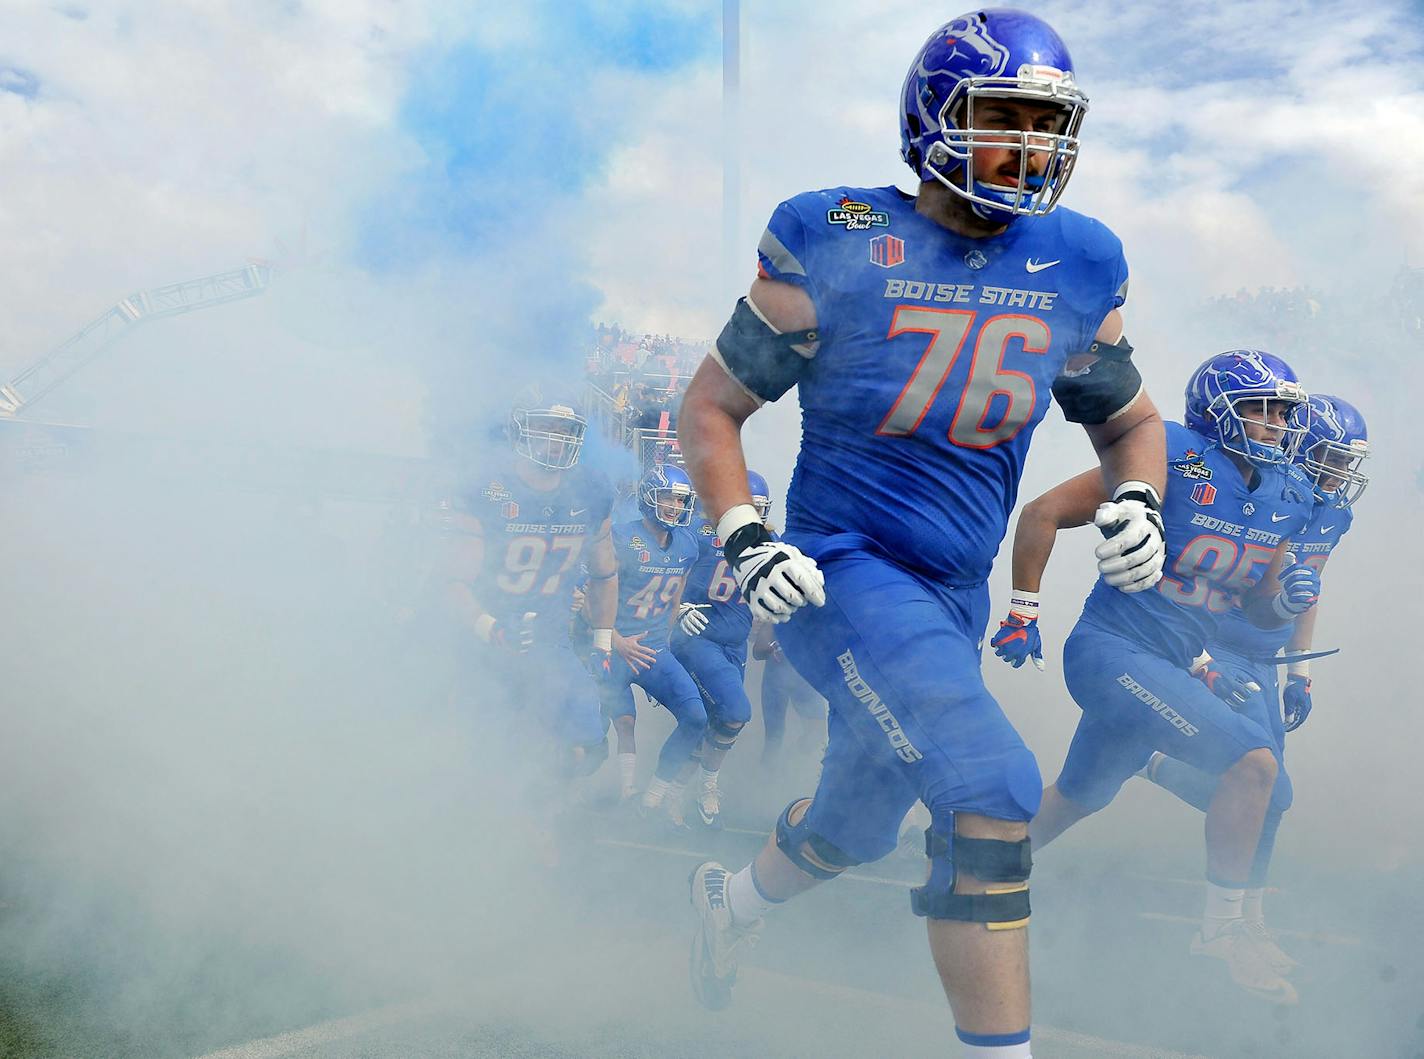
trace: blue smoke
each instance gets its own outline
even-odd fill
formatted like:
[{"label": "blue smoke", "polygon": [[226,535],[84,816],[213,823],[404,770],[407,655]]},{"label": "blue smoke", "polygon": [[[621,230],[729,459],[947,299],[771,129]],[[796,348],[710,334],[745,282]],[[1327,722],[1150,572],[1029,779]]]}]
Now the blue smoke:
[{"label": "blue smoke", "polygon": [[586,249],[564,239],[559,220],[577,210],[614,150],[631,134],[643,131],[634,87],[623,100],[599,93],[607,113],[587,112],[589,84],[602,73],[666,75],[716,58],[720,51],[720,27],[714,4],[699,12],[674,12],[652,2],[619,6],[583,2],[534,5],[529,16],[538,28],[519,43],[494,48],[472,39],[447,42],[417,58],[401,112],[400,127],[419,148],[424,162],[375,194],[357,221],[357,264],[378,275],[410,276],[453,267],[480,281],[451,305],[440,350],[412,353],[425,359],[437,435],[461,424],[474,404],[491,401],[491,377],[513,364],[564,380],[580,379],[590,316],[599,301],[599,292],[584,279]]}]

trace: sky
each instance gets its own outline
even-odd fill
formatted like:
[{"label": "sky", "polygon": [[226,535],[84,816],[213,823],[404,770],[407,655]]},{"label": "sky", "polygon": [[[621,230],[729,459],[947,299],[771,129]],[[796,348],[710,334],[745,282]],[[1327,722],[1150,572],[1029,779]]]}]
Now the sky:
[{"label": "sky", "polygon": [[[744,5],[738,243],[746,274],[723,275],[721,47],[718,6],[705,0],[532,2],[18,0],[0,8],[0,377],[15,373],[131,292],[266,261],[274,282],[261,298],[140,326],[34,410],[34,418],[147,437],[260,479],[276,453],[291,491],[175,491],[170,478],[134,465],[149,450],[115,449],[92,476],[8,480],[9,604],[0,657],[13,689],[0,842],[25,869],[29,897],[59,895],[19,948],[30,970],[69,967],[95,927],[125,908],[152,973],[129,976],[115,940],[112,988],[96,1014],[138,1028],[212,954],[198,934],[243,951],[282,940],[302,965],[376,967],[392,977],[457,961],[460,944],[495,953],[521,912],[538,905],[527,838],[484,817],[510,866],[483,886],[497,914],[480,919],[449,877],[479,874],[487,856],[461,813],[428,814],[431,790],[453,806],[488,779],[457,750],[473,737],[469,720],[430,710],[398,722],[383,703],[396,679],[361,665],[375,635],[361,607],[416,592],[426,556],[399,512],[370,503],[312,503],[299,454],[321,448],[415,460],[473,444],[509,382],[535,367],[578,379],[590,321],[702,340],[714,336],[753,270],[756,239],[777,202],[807,188],[911,183],[898,153],[897,96],[910,57],[935,25],[922,4],[826,0]],[[1401,536],[1421,520],[1419,446],[1409,427],[1424,360],[1371,321],[1401,266],[1424,267],[1424,16],[1417,3],[1252,2],[1119,5],[1090,0],[1035,6],[1067,40],[1092,105],[1066,206],[1099,217],[1121,236],[1133,275],[1126,327],[1151,392],[1171,415],[1188,371],[1222,343],[1253,345],[1259,334],[1223,334],[1202,306],[1244,288],[1310,286],[1352,321],[1338,353],[1312,351],[1297,365],[1308,387],[1360,397],[1378,451],[1355,531],[1331,564],[1317,642],[1345,650],[1317,668],[1317,709],[1292,756],[1301,826],[1282,829],[1287,855],[1341,857],[1384,873],[1424,862],[1415,773],[1417,679],[1399,641],[1424,618],[1417,565]],[[1055,658],[1094,576],[1084,536],[1060,546],[1043,592],[1047,675],[987,665],[988,680],[1053,777],[1075,721]],[[797,445],[797,406],[789,397],[750,421],[747,448],[781,503]],[[1024,500],[1092,462],[1085,437],[1054,414],[1043,424],[1021,488]],[[342,867],[367,853],[374,832],[403,835],[402,858],[363,874]],[[224,1026],[252,1013],[195,993]],[[1150,831],[1149,810],[1128,805],[1116,819]],[[280,1022],[280,1003],[258,997],[251,1007]],[[1010,589],[1002,569],[990,584],[1000,601]]]}]

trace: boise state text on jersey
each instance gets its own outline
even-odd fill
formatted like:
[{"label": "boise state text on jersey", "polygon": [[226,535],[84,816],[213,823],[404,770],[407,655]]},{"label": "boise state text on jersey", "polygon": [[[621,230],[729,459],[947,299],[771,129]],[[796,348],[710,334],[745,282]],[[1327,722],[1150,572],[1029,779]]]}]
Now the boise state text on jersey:
[{"label": "boise state text on jersey", "polygon": [[1166,423],[1167,475],[1162,515],[1166,530],[1166,558],[1163,577],[1152,590],[1127,595],[1098,579],[1084,606],[1083,619],[1143,645],[1186,669],[1201,652],[1222,619],[1265,572],[1280,541],[1296,536],[1312,518],[1312,496],[1309,484],[1294,466],[1260,466],[1255,489],[1251,489],[1229,456],[1210,441],[1178,423]]},{"label": "boise state text on jersey", "polygon": [[[1316,501],[1308,526],[1290,536],[1290,547],[1297,560],[1310,566],[1320,573],[1334,548],[1352,525],[1353,514],[1350,509]],[[1261,659],[1272,657],[1288,643],[1295,623],[1288,623],[1276,629],[1262,629],[1252,624],[1237,606],[1223,617],[1213,642],[1248,658]]]},{"label": "boise state text on jersey", "polygon": [[[1004,534],[1033,430],[1046,412],[1052,384],[1070,355],[1087,349],[1106,315],[1126,299],[1127,269],[1118,238],[1097,221],[1061,208],[1046,217],[1020,220],[991,241],[961,237],[916,212],[914,198],[893,187],[832,189],[801,194],[778,206],[759,247],[761,275],[805,288],[816,308],[820,346],[799,375],[803,439],[788,498],[787,534],[862,533],[899,561],[958,587],[983,582]],[[846,468],[855,468],[856,489],[846,489]]]},{"label": "boise state text on jersey", "polygon": [[579,465],[563,473],[555,490],[544,492],[530,487],[512,471],[482,476],[476,486],[456,499],[455,507],[478,518],[483,533],[484,561],[475,593],[483,606],[499,619],[515,620],[529,611],[538,614],[536,625],[548,642],[566,642],[572,590],[581,574],[580,563],[584,549],[609,515],[612,490],[600,473]]},{"label": "boise state text on jersey", "polygon": [[698,545],[698,557],[688,576],[683,602],[707,606],[708,623],[700,635],[704,639],[727,645],[745,644],[750,634],[752,622],[750,609],[740,593],[735,579],[724,557],[722,543],[713,524],[705,521],[694,528]]},{"label": "boise state text on jersey", "polygon": [[688,527],[671,527],[666,547],[659,546],[656,534],[640,519],[614,525],[612,531],[618,570],[620,599],[615,628],[624,637],[643,635],[643,644],[655,646],[667,642],[670,619],[669,612],[697,558],[699,545]]}]

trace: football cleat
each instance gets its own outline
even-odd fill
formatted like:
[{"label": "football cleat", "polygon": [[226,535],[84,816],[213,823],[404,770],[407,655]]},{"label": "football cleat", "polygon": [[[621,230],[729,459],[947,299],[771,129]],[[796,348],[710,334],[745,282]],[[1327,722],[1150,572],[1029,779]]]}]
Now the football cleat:
[{"label": "football cleat", "polygon": [[1287,975],[1296,967],[1298,962],[1281,948],[1275,941],[1263,921],[1247,921],[1246,926],[1247,931],[1253,939],[1267,961],[1278,974]]},{"label": "football cleat", "polygon": [[697,796],[697,807],[702,824],[709,829],[720,829],[722,825],[720,817],[720,794],[715,777],[710,780],[704,780]]},{"label": "football cleat", "polygon": [[689,878],[691,904],[698,918],[690,952],[689,969],[692,988],[697,1001],[710,1010],[722,1010],[730,1004],[732,987],[735,983],[738,961],[759,939],[763,921],[759,919],[743,926],[734,924],[726,893],[729,874],[723,866],[713,860],[697,866]]},{"label": "football cleat", "polygon": [[1190,946],[1191,954],[1219,959],[1226,963],[1233,982],[1250,994],[1273,1003],[1285,1006],[1296,1005],[1299,1000],[1297,991],[1272,964],[1250,927],[1242,920],[1233,920],[1209,940],[1204,939],[1200,929],[1195,933]]}]

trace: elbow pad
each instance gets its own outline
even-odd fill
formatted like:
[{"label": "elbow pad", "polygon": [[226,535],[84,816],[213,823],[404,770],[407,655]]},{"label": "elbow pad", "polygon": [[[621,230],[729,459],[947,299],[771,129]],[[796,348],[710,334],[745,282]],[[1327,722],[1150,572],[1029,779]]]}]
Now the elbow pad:
[{"label": "elbow pad", "polygon": [[1142,379],[1131,359],[1132,348],[1123,337],[1116,344],[1094,342],[1087,351],[1070,357],[1063,373],[1052,383],[1052,394],[1069,422],[1101,426],[1129,407],[1142,390]]}]

